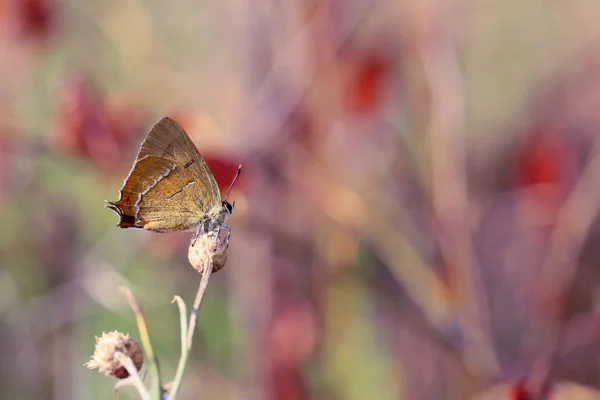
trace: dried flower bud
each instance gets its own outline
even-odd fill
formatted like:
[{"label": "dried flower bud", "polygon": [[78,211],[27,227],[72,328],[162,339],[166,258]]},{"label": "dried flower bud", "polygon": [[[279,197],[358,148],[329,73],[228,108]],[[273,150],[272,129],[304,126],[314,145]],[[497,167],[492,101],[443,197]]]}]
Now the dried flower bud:
[{"label": "dried flower bud", "polygon": [[115,331],[113,332],[105,333],[100,337],[96,337],[96,342],[95,351],[91,361],[85,364],[89,369],[93,369],[97,368],[99,372],[103,372],[108,376],[113,376],[119,379],[123,379],[129,376],[127,369],[123,366],[121,360],[123,355],[129,357],[133,362],[137,370],[141,369],[143,362],[143,354],[141,349],[137,342],[128,335]]},{"label": "dried flower bud", "polygon": [[212,262],[212,273],[219,271],[225,265],[227,258],[227,252],[228,242],[224,239],[223,235],[219,235],[219,231],[215,230],[207,233],[201,233],[194,237],[188,251],[188,258],[190,263],[198,272],[203,273],[206,269]]}]

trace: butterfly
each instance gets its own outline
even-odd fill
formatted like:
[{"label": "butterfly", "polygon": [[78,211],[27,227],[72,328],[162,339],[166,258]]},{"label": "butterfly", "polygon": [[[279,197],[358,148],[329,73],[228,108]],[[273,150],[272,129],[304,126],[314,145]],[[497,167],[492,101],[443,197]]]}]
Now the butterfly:
[{"label": "butterfly", "polygon": [[241,171],[240,165],[224,199],[221,199],[220,191],[214,176],[207,164],[181,125],[169,117],[163,117],[152,128],[142,143],[132,168],[119,192],[120,196],[118,201],[108,201],[107,207],[116,212],[120,218],[118,227],[144,229],[159,232],[186,231],[195,229],[199,233],[227,229],[227,243],[232,229],[225,222],[233,212],[235,205],[227,201],[229,193]]}]

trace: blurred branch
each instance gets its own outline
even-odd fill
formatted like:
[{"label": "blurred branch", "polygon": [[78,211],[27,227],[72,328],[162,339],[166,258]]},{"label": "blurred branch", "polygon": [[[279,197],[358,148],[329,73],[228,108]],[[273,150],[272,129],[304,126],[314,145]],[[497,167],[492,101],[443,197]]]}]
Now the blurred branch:
[{"label": "blurred branch", "polygon": [[547,379],[564,330],[568,324],[558,324],[566,305],[565,296],[574,278],[578,265],[577,259],[590,230],[600,211],[600,141],[596,138],[589,160],[571,194],[558,214],[555,226],[548,247],[548,252],[540,270],[533,306],[529,311],[530,317],[526,319],[527,323],[522,348],[526,352],[534,347],[537,357],[532,374],[535,380],[542,382]]},{"label": "blurred branch", "polygon": [[[297,64],[298,60],[298,54],[306,54],[306,45],[314,43],[314,36],[329,16],[330,7],[326,4],[314,12],[314,16],[303,25],[302,29],[280,48],[270,69],[261,83],[252,90],[252,97],[242,113],[234,130],[241,132],[238,136],[252,139],[239,145],[244,147],[244,153],[267,153],[286,139],[283,128],[293,113],[300,105],[321,67],[330,62],[344,45],[355,33],[358,28],[368,17],[374,5],[373,1],[366,1],[360,12],[355,13],[359,16],[348,23],[346,29],[338,35],[337,42],[326,48],[322,48],[318,59],[304,59],[302,72],[298,73],[298,69],[290,66]],[[278,95],[282,81],[295,86],[286,91],[284,96]],[[291,77],[291,71],[297,72]],[[268,115],[264,110],[269,110]],[[251,133],[247,132],[251,128]]]},{"label": "blurred branch", "polygon": [[540,286],[540,295],[547,294],[554,295],[562,293],[571,282],[576,271],[577,264],[576,259],[600,210],[600,141],[596,139],[588,164],[583,171],[571,194],[558,214],[556,225],[551,238],[548,254],[543,264]]},{"label": "blurred branch", "polygon": [[[360,229],[365,232],[372,246],[378,253],[389,268],[397,282],[404,288],[415,303],[419,306],[429,322],[441,334],[458,350],[459,346],[454,337],[447,335],[455,329],[456,315],[451,301],[449,289],[442,280],[435,275],[434,268],[426,263],[404,234],[399,233],[395,223],[397,219],[396,213],[389,215],[385,212],[391,207],[384,207],[382,212],[371,212],[369,193],[357,193],[349,187],[327,175],[327,169],[319,165],[319,161],[300,146],[296,146],[293,151],[304,166],[304,179],[297,183],[311,188],[305,192],[315,196],[307,196],[306,200],[338,224],[353,231]],[[381,201],[386,205],[385,194],[377,193]]]},{"label": "blurred branch", "polygon": [[136,320],[140,334],[141,341],[148,361],[148,370],[150,371],[152,383],[151,390],[152,398],[156,400],[160,400],[162,391],[158,365],[158,361],[153,349],[147,324],[141,308],[128,288],[121,286],[119,290],[127,299],[136,317]]},{"label": "blurred branch", "polygon": [[[424,77],[431,97],[429,119],[427,129],[431,154],[432,174],[431,196],[433,209],[441,228],[437,233],[449,276],[451,289],[461,315],[460,323],[462,332],[466,337],[465,356],[485,374],[493,374],[499,369],[495,359],[490,329],[490,315],[484,290],[474,258],[469,225],[466,162],[463,117],[464,112],[463,83],[457,52],[447,35],[433,35],[433,39],[420,46],[420,55],[423,63]],[[432,23],[439,23],[436,17]]]}]

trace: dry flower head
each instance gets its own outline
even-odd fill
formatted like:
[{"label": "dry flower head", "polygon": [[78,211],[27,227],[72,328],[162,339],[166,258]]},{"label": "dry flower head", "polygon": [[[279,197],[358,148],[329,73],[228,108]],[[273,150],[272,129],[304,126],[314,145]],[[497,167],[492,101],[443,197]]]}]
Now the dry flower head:
[{"label": "dry flower head", "polygon": [[188,259],[190,263],[198,272],[203,273],[207,268],[207,266],[212,264],[212,273],[216,272],[223,268],[227,260],[227,253],[228,241],[224,239],[224,235],[217,230],[201,233],[195,236],[190,245],[188,252]]},{"label": "dry flower head", "polygon": [[95,353],[90,361],[85,364],[89,369],[98,369],[99,372],[103,372],[108,376],[112,376],[121,379],[127,378],[130,374],[121,362],[123,356],[129,357],[133,362],[137,370],[141,369],[143,362],[143,353],[138,343],[128,335],[114,330],[113,332],[103,333],[101,337],[96,337]]}]

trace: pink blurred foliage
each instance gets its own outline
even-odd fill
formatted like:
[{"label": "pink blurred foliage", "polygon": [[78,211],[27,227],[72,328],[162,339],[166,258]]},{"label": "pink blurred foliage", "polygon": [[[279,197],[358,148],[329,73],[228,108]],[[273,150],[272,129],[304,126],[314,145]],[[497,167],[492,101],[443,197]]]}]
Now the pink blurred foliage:
[{"label": "pink blurred foliage", "polygon": [[291,304],[279,307],[275,312],[271,325],[271,329],[267,340],[269,345],[271,362],[276,365],[293,365],[302,363],[314,351],[318,338],[316,318],[313,311],[307,304],[303,305],[299,304]]},{"label": "pink blurred foliage", "polygon": [[85,159],[105,170],[120,170],[125,162],[124,156],[129,153],[129,148],[137,138],[135,134],[140,128],[141,118],[141,112],[136,106],[120,105],[113,105],[86,79],[75,78],[68,81],[64,87],[59,102],[60,106],[55,116],[51,140],[51,145],[60,152]]},{"label": "pink blurred foliage", "polygon": [[[0,23],[8,27],[9,33],[20,39],[26,39],[31,38],[43,43],[52,35],[56,25],[57,4],[52,0],[0,0]],[[2,23],[4,19],[6,22]]]},{"label": "pink blurred foliage", "polygon": [[8,142],[3,138],[4,134],[0,134],[0,210],[2,210],[3,203],[6,195],[6,181],[9,170],[9,159]]},{"label": "pink blurred foliage", "polygon": [[270,399],[283,399],[304,400],[310,398],[302,374],[302,367],[310,355],[314,352],[318,339],[316,320],[313,310],[306,305],[296,304],[289,304],[278,307],[273,316],[269,330],[266,337],[267,345],[267,355],[264,360],[268,363],[267,370],[267,378],[270,383]]},{"label": "pink blurred foliage", "polygon": [[0,0],[0,23],[5,23],[4,20],[7,16],[9,3],[9,0]]}]

